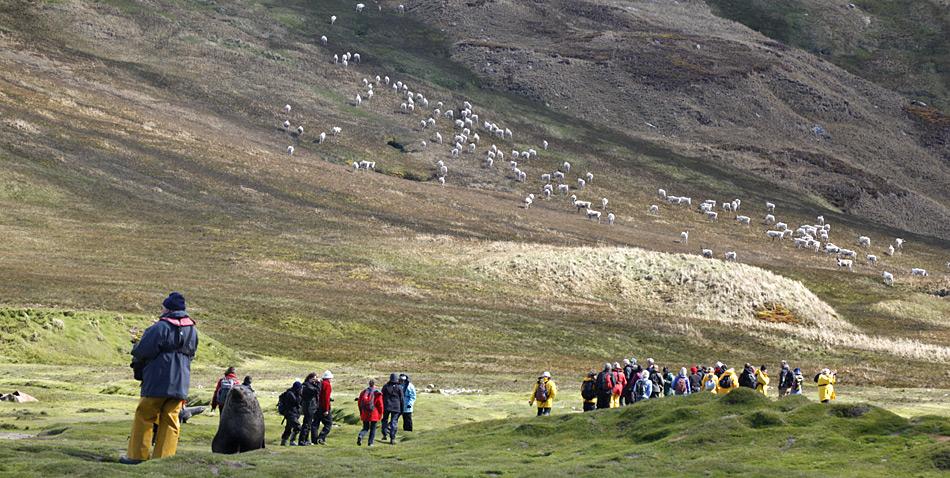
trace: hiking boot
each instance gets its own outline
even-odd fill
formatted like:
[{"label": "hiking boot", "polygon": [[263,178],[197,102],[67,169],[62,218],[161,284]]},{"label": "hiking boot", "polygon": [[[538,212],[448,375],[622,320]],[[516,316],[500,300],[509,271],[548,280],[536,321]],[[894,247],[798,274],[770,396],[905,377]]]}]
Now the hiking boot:
[{"label": "hiking boot", "polygon": [[390,440],[390,444],[393,445],[395,444],[395,439],[393,436]]},{"label": "hiking boot", "polygon": [[362,445],[362,438],[363,437],[359,436],[357,438],[357,445],[360,446]]},{"label": "hiking boot", "polygon": [[289,446],[298,446],[298,443],[293,441],[291,441],[290,443],[289,441]]},{"label": "hiking boot", "polygon": [[318,445],[326,445],[326,443],[325,439],[321,438],[319,438],[316,443]]},{"label": "hiking boot", "polygon": [[141,460],[131,459],[125,456],[121,456],[118,461],[118,463],[128,465],[137,465],[143,462],[145,460]]},{"label": "hiking boot", "polygon": [[280,445],[281,446],[287,446],[287,439],[282,439]]},{"label": "hiking boot", "polygon": [[298,441],[298,446],[309,446],[310,444],[310,442],[306,441],[300,441],[299,443]]}]

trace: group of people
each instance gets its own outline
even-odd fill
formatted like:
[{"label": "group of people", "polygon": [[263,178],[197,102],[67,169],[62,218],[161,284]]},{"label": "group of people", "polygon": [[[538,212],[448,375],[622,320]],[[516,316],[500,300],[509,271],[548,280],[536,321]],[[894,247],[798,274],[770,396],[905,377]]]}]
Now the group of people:
[{"label": "group of people", "polygon": [[[281,439],[281,446],[306,446],[314,444],[326,444],[326,440],[333,426],[333,416],[331,411],[333,374],[328,369],[320,378],[316,372],[309,373],[303,382],[296,382],[278,397],[278,412],[284,418],[285,426]],[[362,445],[363,438],[368,434],[368,447],[374,444],[377,425],[382,421],[383,439],[394,445],[399,421],[402,417],[404,431],[412,431],[412,419],[413,409],[416,398],[416,390],[408,375],[392,373],[387,383],[380,389],[376,389],[374,380],[369,380],[369,386],[360,393],[356,400],[362,426],[357,438],[357,445]],[[303,415],[303,425],[298,421]]]},{"label": "group of people", "polygon": [[[189,416],[193,413],[183,408],[190,387],[190,366],[197,350],[198,338],[196,323],[187,313],[185,298],[179,292],[172,292],[163,302],[161,315],[142,335],[133,348],[131,365],[135,378],[141,381],[141,397],[135,412],[127,453],[118,461],[125,464],[137,464],[149,459],[171,456],[176,453],[183,413]],[[619,363],[606,363],[600,373],[589,371],[581,386],[584,411],[605,408],[613,408],[663,396],[708,392],[726,394],[739,387],[748,387],[767,395],[771,381],[765,364],[757,368],[747,363],[740,374],[720,361],[714,367],[694,366],[688,370],[683,366],[675,376],[667,367],[659,368],[653,359],[647,359],[645,368],[632,358]],[[303,382],[296,382],[278,397],[278,410],[286,422],[280,445],[298,445],[325,444],[333,425],[332,404],[332,372],[327,370],[319,378],[316,372],[309,373]],[[362,427],[357,436],[357,446],[368,436],[367,446],[373,446],[379,421],[384,439],[395,445],[399,419],[403,419],[403,430],[411,431],[416,389],[406,374],[393,374],[380,390],[372,379],[356,399]],[[537,406],[539,416],[550,414],[558,392],[550,372],[543,372],[534,386],[528,405]],[[250,375],[239,385],[234,368],[230,366],[216,385],[211,405],[212,411],[225,405],[229,393],[237,386],[253,391]],[[779,396],[802,395],[804,380],[800,368],[790,369],[786,361],[782,361],[777,384]],[[835,399],[836,372],[824,369],[814,377],[820,401],[826,403]]]},{"label": "group of people", "polygon": [[[757,368],[747,362],[740,373],[720,361],[714,366],[702,366],[683,367],[674,375],[667,366],[660,368],[651,357],[647,360],[645,369],[634,357],[620,362],[606,363],[600,372],[590,371],[582,382],[581,391],[584,411],[607,408],[614,408],[664,396],[678,396],[706,392],[724,395],[739,387],[746,387],[768,396],[771,381],[766,364]],[[536,381],[528,405],[537,405],[538,416],[549,415],[558,389],[546,370]],[[800,368],[791,369],[783,359],[776,384],[779,398],[790,395],[802,395],[805,380]],[[818,398],[824,404],[836,398],[834,386],[837,381],[837,373],[826,368],[815,375],[814,380],[818,387]]]}]

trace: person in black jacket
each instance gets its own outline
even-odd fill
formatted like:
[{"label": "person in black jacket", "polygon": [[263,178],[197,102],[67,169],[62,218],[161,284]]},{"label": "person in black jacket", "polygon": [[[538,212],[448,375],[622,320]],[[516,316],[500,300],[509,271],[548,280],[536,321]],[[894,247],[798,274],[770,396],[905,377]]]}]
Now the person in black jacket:
[{"label": "person in black jacket", "polygon": [[405,405],[405,397],[403,388],[399,381],[398,374],[392,372],[388,383],[382,387],[383,407],[384,412],[382,423],[382,432],[384,442],[389,437],[390,443],[395,445],[395,438],[398,425],[398,420]]},{"label": "person in black jacket", "polygon": [[301,398],[301,410],[304,416],[300,437],[298,444],[300,446],[307,446],[311,444],[311,436],[315,442],[318,434],[319,421],[315,419],[318,406],[318,401],[320,394],[320,384],[317,378],[316,372],[310,372],[302,385]]},{"label": "person in black jacket", "polygon": [[295,446],[300,428],[299,418],[300,414],[301,396],[302,386],[301,382],[294,382],[294,384],[281,395],[278,400],[278,410],[284,418],[286,423],[284,431],[281,437],[281,446],[286,446],[288,443],[288,437],[290,446]]},{"label": "person in black jacket", "polygon": [[738,381],[740,387],[746,387],[755,390],[757,385],[757,380],[755,376],[755,369],[750,363],[746,363],[742,372],[739,377]]},{"label": "person in black jacket", "polygon": [[596,408],[598,409],[609,408],[612,394],[613,383],[612,382],[612,365],[609,363],[605,363],[604,369],[598,374],[595,380],[595,388],[597,396],[596,403]]},{"label": "person in black jacket", "polygon": [[778,385],[779,397],[784,397],[788,395],[795,382],[794,376],[789,367],[787,361],[783,360],[781,362],[781,368],[778,379]]}]

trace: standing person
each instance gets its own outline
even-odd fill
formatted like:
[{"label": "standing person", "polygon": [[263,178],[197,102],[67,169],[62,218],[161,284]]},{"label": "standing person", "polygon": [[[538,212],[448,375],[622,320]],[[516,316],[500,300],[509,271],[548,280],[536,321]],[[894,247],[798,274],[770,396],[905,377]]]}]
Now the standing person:
[{"label": "standing person", "polygon": [[716,393],[719,395],[724,395],[739,387],[738,378],[734,370],[723,363],[720,367],[721,372],[719,375],[716,387]]},{"label": "standing person", "polygon": [[232,387],[233,388],[239,384],[234,367],[230,366],[226,370],[223,377],[217,381],[212,398],[211,407],[211,413],[213,414],[217,408],[223,407],[223,402]]},{"label": "standing person", "polygon": [[581,393],[583,401],[583,411],[586,412],[596,409],[596,399],[597,397],[595,379],[596,381],[596,372],[590,371],[582,382]]},{"label": "standing person", "polygon": [[713,393],[717,393],[717,387],[719,380],[719,378],[715,370],[716,369],[708,368],[703,376],[702,381],[703,390],[708,391]]},{"label": "standing person", "polygon": [[374,380],[368,381],[368,387],[361,392],[357,399],[358,407],[362,424],[362,429],[358,434],[357,445],[361,446],[363,437],[368,433],[369,435],[367,446],[373,446],[375,435],[377,425],[383,415],[384,409],[383,395],[375,386]]},{"label": "standing person", "polygon": [[413,407],[417,397],[417,393],[414,384],[410,382],[410,377],[403,373],[400,377],[400,382],[402,383],[404,391],[405,403],[402,414],[403,424],[403,430],[410,433],[413,429]]},{"label": "standing person", "polygon": [[622,368],[621,368],[619,363],[614,363],[612,369],[612,373],[611,377],[613,384],[611,391],[611,397],[610,408],[619,408],[621,405],[621,398],[626,382],[626,377]]},{"label": "standing person", "polygon": [[317,432],[316,428],[319,427],[319,422],[315,419],[317,411],[317,401],[320,394],[320,384],[318,380],[316,372],[311,372],[306,377],[302,385],[301,398],[301,410],[303,414],[303,423],[300,436],[298,443],[299,446],[308,446],[312,444],[311,440],[316,440]]},{"label": "standing person", "polygon": [[640,373],[640,377],[635,384],[633,389],[634,401],[637,402],[649,399],[652,397],[653,387],[654,386],[653,382],[650,378],[650,374],[648,370],[644,370]]},{"label": "standing person", "polygon": [[597,394],[596,407],[598,409],[609,408],[610,404],[613,386],[612,379],[612,365],[609,363],[605,363],[604,368],[596,377],[595,386]]},{"label": "standing person", "polygon": [[767,367],[764,363],[755,373],[756,385],[756,390],[762,394],[767,396],[767,391],[770,380],[767,371]]},{"label": "standing person", "polygon": [[800,368],[795,368],[793,374],[792,385],[789,393],[792,395],[803,395],[803,390],[804,378]]},{"label": "standing person", "polygon": [[702,374],[700,373],[700,369],[694,366],[690,370],[689,381],[691,393],[699,393],[702,389]]},{"label": "standing person", "polygon": [[388,383],[383,386],[382,393],[384,404],[384,409],[382,423],[382,432],[384,441],[389,438],[391,444],[395,444],[395,438],[398,426],[398,421],[405,404],[404,390],[399,382],[398,374],[392,372]]},{"label": "standing person", "polygon": [[244,377],[242,384],[242,386],[246,388],[252,392],[255,392],[252,386],[252,377],[248,375]]},{"label": "standing person", "polygon": [[664,381],[663,377],[655,363],[654,359],[648,358],[647,362],[648,364],[647,370],[649,374],[649,378],[653,383],[650,398],[659,398],[664,388]]},{"label": "standing person", "polygon": [[292,386],[280,395],[278,399],[278,411],[286,423],[284,431],[281,437],[281,446],[287,446],[289,437],[289,446],[296,446],[297,437],[300,430],[300,423],[299,423],[302,383],[296,380]]},{"label": "standing person", "polygon": [[663,367],[663,372],[662,376],[664,381],[663,396],[671,396],[672,392],[672,383],[674,379],[673,375],[667,367]]},{"label": "standing person", "polygon": [[739,377],[738,381],[740,386],[753,389],[757,389],[757,384],[755,370],[753,366],[749,363],[745,363],[743,370]]},{"label": "standing person", "polygon": [[[315,417],[314,425],[315,443],[325,445],[326,439],[332,428],[333,424],[333,418],[331,410],[332,394],[332,383],[333,375],[331,371],[327,370],[323,372],[317,405],[317,411]],[[321,423],[323,426],[322,430],[316,435]]]},{"label": "standing person", "polygon": [[827,403],[832,400],[836,400],[836,394],[834,385],[837,379],[836,375],[836,371],[832,372],[828,368],[824,368],[815,378],[815,380],[818,385],[818,395],[821,403]]},{"label": "standing person", "polygon": [[687,371],[685,367],[683,367],[677,376],[671,380],[671,389],[673,394],[681,396],[690,394],[692,390],[690,379],[687,375]]},{"label": "standing person", "polygon": [[180,433],[179,416],[183,401],[187,399],[190,383],[190,366],[198,346],[198,335],[194,321],[187,315],[185,299],[179,292],[172,292],[163,302],[162,314],[156,322],[145,330],[140,340],[132,349],[134,377],[141,380],[140,400],[135,412],[126,456],[120,458],[119,462],[125,464],[138,464],[148,459],[153,436],[153,425],[158,425],[151,458],[162,458],[175,455]]},{"label": "standing person", "polygon": [[780,373],[778,379],[778,393],[780,398],[787,396],[794,383],[794,376],[789,367],[788,362],[782,359]]},{"label": "standing person", "polygon": [[625,379],[625,384],[622,392],[620,401],[621,405],[629,405],[633,403],[632,396],[632,387],[636,380],[634,376],[636,365],[635,367],[636,358],[631,359],[625,359],[623,371]]},{"label": "standing person", "polygon": [[556,385],[551,378],[551,373],[545,370],[538,379],[534,387],[531,398],[529,400],[529,406],[536,403],[537,409],[537,416],[550,415],[557,391]]}]

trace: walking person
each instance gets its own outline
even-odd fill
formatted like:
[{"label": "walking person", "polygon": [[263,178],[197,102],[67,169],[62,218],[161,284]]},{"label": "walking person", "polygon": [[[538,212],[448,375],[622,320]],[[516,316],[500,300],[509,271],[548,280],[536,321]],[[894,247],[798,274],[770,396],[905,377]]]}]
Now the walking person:
[{"label": "walking person", "polygon": [[783,360],[781,362],[781,368],[778,379],[778,393],[780,398],[788,395],[794,383],[794,376],[788,365],[787,361]]},{"label": "walking person", "polygon": [[290,446],[296,446],[297,437],[300,431],[300,422],[299,424],[302,383],[296,380],[290,388],[289,388],[278,397],[278,411],[285,422],[285,426],[280,445],[284,446],[288,445],[288,438]]},{"label": "walking person", "polygon": [[637,402],[650,399],[652,397],[654,384],[650,377],[650,373],[648,370],[644,370],[640,373],[640,377],[635,384],[633,389],[634,401]]},{"label": "walking person", "polygon": [[669,367],[663,367],[663,371],[662,376],[664,381],[663,390],[663,396],[671,396],[672,392],[672,383],[675,378],[668,368]]},{"label": "walking person", "polygon": [[597,376],[595,382],[595,386],[597,394],[596,405],[597,409],[609,408],[611,399],[613,386],[612,379],[612,365],[609,363],[605,363],[604,368]]},{"label": "walking person", "polygon": [[382,425],[383,440],[389,439],[391,444],[395,444],[395,440],[399,418],[405,405],[405,400],[404,391],[399,381],[398,374],[392,372],[388,383],[383,386],[382,391],[384,406]]},{"label": "walking person", "polygon": [[400,383],[402,384],[404,391],[405,403],[402,414],[403,424],[403,430],[410,433],[413,429],[413,409],[417,396],[416,389],[409,376],[403,373],[400,377]]},{"label": "walking person", "polygon": [[[194,320],[188,316],[184,297],[179,292],[172,292],[163,302],[162,314],[156,322],[145,330],[140,340],[132,349],[132,366],[135,378],[141,380],[140,393],[141,397],[135,412],[126,456],[120,458],[119,462],[125,464],[138,464],[150,458],[162,458],[175,455],[180,433],[179,416],[183,402],[187,399],[190,386],[190,366],[198,347],[198,335]],[[155,444],[150,456],[153,433],[153,428],[157,423],[158,429],[154,432]]]},{"label": "walking person", "polygon": [[767,396],[767,391],[770,379],[767,373],[767,367],[764,363],[755,373],[756,385],[756,390],[762,394]]},{"label": "walking person", "polygon": [[368,433],[369,436],[367,446],[373,446],[377,425],[381,418],[384,410],[383,395],[375,386],[374,380],[368,381],[368,387],[361,392],[357,399],[358,407],[362,424],[362,430],[358,433],[357,444],[358,446],[362,445],[362,439]]},{"label": "walking person", "polygon": [[687,375],[687,371],[684,366],[679,372],[679,374],[671,380],[671,387],[672,393],[679,396],[692,394],[692,388],[690,383],[690,379]]},{"label": "walking person", "polygon": [[541,416],[550,415],[557,391],[556,385],[551,378],[550,372],[544,371],[535,384],[530,400],[529,398],[529,405],[537,404],[537,416]]},{"label": "walking person", "polygon": [[620,366],[620,364],[615,362],[612,367],[611,376],[613,384],[611,391],[611,397],[610,408],[619,408],[621,405],[621,398],[623,390],[626,384],[626,377],[623,370]]},{"label": "walking person", "polygon": [[648,365],[647,370],[649,374],[649,378],[652,382],[651,394],[650,398],[659,398],[664,389],[664,379],[653,358],[648,358],[647,361]]},{"label": "walking person", "polygon": [[315,419],[317,411],[317,401],[320,394],[320,384],[318,380],[316,372],[311,372],[306,377],[302,385],[301,398],[301,410],[303,414],[303,422],[298,443],[299,446],[310,446],[316,439],[318,423]]},{"label": "walking person", "polygon": [[715,369],[711,368],[707,368],[703,376],[702,381],[703,390],[708,391],[712,393],[717,393],[717,387],[719,380],[718,376]]},{"label": "walking person", "polygon": [[804,377],[802,373],[800,368],[795,368],[794,371],[792,381],[792,385],[789,390],[790,395],[803,395]]},{"label": "walking person", "polygon": [[636,379],[634,375],[636,368],[636,364],[635,366],[636,358],[631,359],[624,359],[624,363],[623,372],[625,380],[625,383],[621,393],[620,402],[621,406],[633,404],[632,395],[632,387]]},{"label": "walking person", "polygon": [[583,411],[586,412],[596,410],[596,400],[597,396],[595,382],[597,373],[591,370],[584,379],[581,388],[581,394],[583,401]]},{"label": "walking person", "polygon": [[818,385],[818,395],[821,403],[826,403],[836,399],[835,385],[837,380],[836,371],[831,371],[827,368],[825,368],[815,377],[815,381]]},{"label": "walking person", "polygon": [[724,395],[739,387],[738,378],[734,369],[724,364],[718,367],[722,371],[718,376],[718,381],[716,385],[716,393],[719,395]]},{"label": "walking person", "polygon": [[214,392],[212,396],[211,409],[211,414],[215,413],[215,410],[223,406],[223,402],[232,387],[233,388],[239,384],[236,374],[235,368],[232,366],[227,368],[222,378],[217,381]]},{"label": "walking person", "polygon": [[754,389],[758,388],[757,387],[756,375],[754,367],[750,363],[746,363],[741,374],[739,376],[739,386]]},{"label": "walking person", "polygon": [[317,409],[313,428],[315,434],[322,423],[322,430],[316,435],[315,442],[317,444],[325,445],[327,436],[329,435],[333,426],[333,418],[331,409],[332,395],[332,385],[333,373],[328,370],[323,373],[321,383],[319,395],[317,402]]},{"label": "walking person", "polygon": [[690,385],[691,393],[697,393],[701,391],[703,382],[702,381],[703,376],[698,367],[694,366],[690,369],[689,381]]}]

